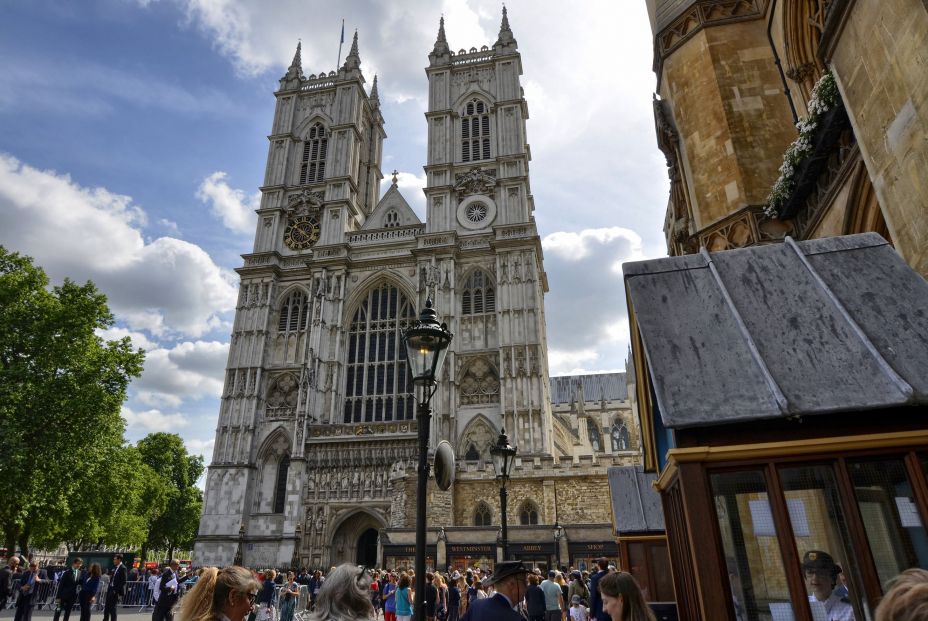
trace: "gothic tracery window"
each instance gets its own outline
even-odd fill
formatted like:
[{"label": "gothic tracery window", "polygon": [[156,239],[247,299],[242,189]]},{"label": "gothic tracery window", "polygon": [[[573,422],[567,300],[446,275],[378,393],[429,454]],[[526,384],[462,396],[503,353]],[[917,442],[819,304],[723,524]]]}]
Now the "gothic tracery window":
[{"label": "gothic tracery window", "polygon": [[624,451],[629,450],[629,434],[628,429],[625,423],[617,419],[613,423],[611,430],[612,451]]},{"label": "gothic tracery window", "polygon": [[536,504],[530,500],[526,500],[521,506],[519,510],[519,523],[522,525],[537,525],[539,518],[538,508]]},{"label": "gothic tracery window", "polygon": [[284,455],[281,459],[278,466],[273,505],[273,513],[283,513],[286,497],[287,478],[289,470],[290,460],[288,455]]},{"label": "gothic tracery window", "polygon": [[467,315],[490,313],[495,312],[495,290],[492,281],[487,273],[477,268],[470,274],[465,283],[462,295],[462,314]]},{"label": "gothic tracery window", "polygon": [[479,502],[474,513],[474,526],[490,526],[491,524],[492,516],[489,508],[484,502]]},{"label": "gothic tracery window", "polygon": [[267,409],[267,414],[269,418],[294,416],[299,397],[299,383],[295,375],[291,373],[285,373],[274,377],[269,382],[266,399]]},{"label": "gothic tracery window", "polygon": [[412,385],[408,381],[407,365],[402,339],[402,332],[415,317],[415,310],[406,297],[394,285],[384,284],[370,290],[355,312],[350,325],[348,340],[344,422],[369,422],[411,419],[413,415]]},{"label": "gothic tracery window", "polygon": [[598,425],[593,418],[587,418],[587,428],[591,446],[594,451],[598,452],[602,450],[602,443],[600,430]]},{"label": "gothic tracery window", "polygon": [[479,99],[475,98],[466,104],[461,120],[462,162],[476,161],[490,159],[490,126],[489,107]]},{"label": "gothic tracery window", "polygon": [[473,360],[469,365],[460,383],[461,399],[461,405],[483,404],[499,402],[500,381],[497,372],[487,360],[481,357]]},{"label": "gothic tracery window", "polygon": [[325,176],[325,164],[327,152],[327,135],[325,127],[320,123],[316,123],[311,128],[303,146],[299,183],[302,185],[322,182]]},{"label": "gothic tracery window", "polygon": [[278,332],[288,332],[301,331],[306,329],[308,314],[308,297],[302,290],[295,290],[288,295],[281,305],[278,323]]}]

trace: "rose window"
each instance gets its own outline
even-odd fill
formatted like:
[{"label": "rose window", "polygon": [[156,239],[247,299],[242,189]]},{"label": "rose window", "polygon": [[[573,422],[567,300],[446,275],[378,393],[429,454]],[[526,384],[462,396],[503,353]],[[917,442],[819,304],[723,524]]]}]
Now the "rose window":
[{"label": "rose window", "polygon": [[467,206],[465,214],[466,218],[473,223],[479,223],[486,219],[488,211],[487,205],[479,202],[474,202]]}]

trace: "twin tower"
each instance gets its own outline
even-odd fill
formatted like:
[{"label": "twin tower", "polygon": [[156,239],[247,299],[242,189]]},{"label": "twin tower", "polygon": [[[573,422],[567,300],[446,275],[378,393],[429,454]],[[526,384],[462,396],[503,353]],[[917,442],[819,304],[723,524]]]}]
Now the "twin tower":
[{"label": "twin tower", "polygon": [[385,132],[376,76],[368,93],[362,72],[357,33],[343,65],[333,72],[304,76],[299,48],[278,90],[253,250],[244,260],[213,456],[206,480],[206,499],[195,552],[198,564],[228,564],[235,560],[254,567],[327,567],[344,561],[386,565],[391,535],[414,525],[416,437],[413,398],[401,341],[403,331],[429,296],[455,336],[433,404],[432,444],[449,439],[457,453],[463,480],[447,493],[430,487],[429,520],[435,526],[473,525],[474,495],[484,494],[495,507],[495,488],[486,487],[490,447],[503,427],[518,446],[522,463],[555,455],[548,373],[543,296],[547,288],[529,181],[530,152],[524,128],[528,113],[520,82],[521,60],[505,11],[495,45],[453,52],[446,41],[443,19],[428,64],[426,220],[423,224],[393,183],[380,200]]}]

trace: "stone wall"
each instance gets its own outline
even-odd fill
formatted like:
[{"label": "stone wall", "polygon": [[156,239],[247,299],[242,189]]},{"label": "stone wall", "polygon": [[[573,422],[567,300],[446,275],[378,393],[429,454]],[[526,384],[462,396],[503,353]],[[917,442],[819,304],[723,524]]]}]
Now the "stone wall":
[{"label": "stone wall", "polygon": [[856,134],[860,148],[896,248],[911,266],[928,277],[928,36],[928,10],[921,0],[854,1],[830,61]]},{"label": "stone wall", "polygon": [[703,28],[664,60],[660,93],[663,98],[669,100],[674,121],[680,136],[689,194],[698,230],[747,205],[763,203],[777,175],[783,152],[796,135],[790,110],[766,35],[764,20],[756,19]]}]

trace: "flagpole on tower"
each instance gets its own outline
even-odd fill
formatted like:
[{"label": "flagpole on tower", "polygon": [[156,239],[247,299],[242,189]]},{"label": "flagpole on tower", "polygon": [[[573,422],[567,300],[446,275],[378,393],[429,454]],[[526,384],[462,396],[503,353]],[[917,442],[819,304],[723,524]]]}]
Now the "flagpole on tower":
[{"label": "flagpole on tower", "polygon": [[340,40],[338,55],[338,59],[336,65],[336,70],[338,70],[340,66],[340,61],[342,49],[342,46],[344,42],[344,17],[342,21]]}]

